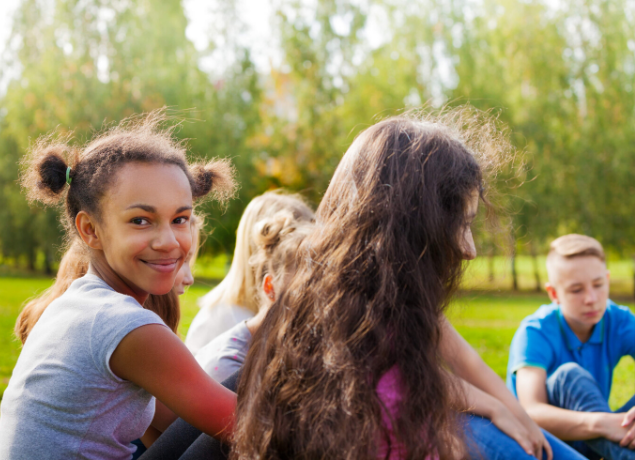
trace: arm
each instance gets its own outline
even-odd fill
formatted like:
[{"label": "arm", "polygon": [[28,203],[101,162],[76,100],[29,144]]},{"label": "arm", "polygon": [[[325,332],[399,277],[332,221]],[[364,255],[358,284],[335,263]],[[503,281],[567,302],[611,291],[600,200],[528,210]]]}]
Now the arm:
[{"label": "arm", "polygon": [[500,377],[484,362],[480,356],[454,328],[444,317],[440,348],[442,356],[454,374],[486,393],[501,401],[514,415],[525,422],[529,421],[526,413]]},{"label": "arm", "polygon": [[230,437],[233,429],[236,395],[212,379],[203,371],[185,346],[176,335],[161,325],[152,324],[137,328],[124,337],[115,350],[110,360],[110,368],[115,375],[138,385],[153,395],[178,416],[203,432],[227,442]]},{"label": "arm", "polygon": [[461,388],[465,397],[465,407],[461,409],[465,411],[488,419],[503,432],[516,441],[528,455],[537,455],[530,439],[530,434],[525,427],[508,409],[501,401],[471,385],[458,377],[454,377]]},{"label": "arm", "polygon": [[[440,353],[454,374],[485,394],[501,402],[504,406],[525,428],[527,434],[525,438],[533,445],[532,451],[536,457],[541,458],[541,451],[544,447],[547,454],[548,460],[552,458],[551,447],[537,425],[532,420],[507,388],[502,380],[482,359],[445,318],[443,318],[440,345]],[[510,435],[525,449],[524,442],[520,442],[518,437]],[[508,434],[501,426],[495,423],[497,427]]]},{"label": "arm", "polygon": [[158,400],[155,399],[155,414],[152,422],[144,434],[141,439],[146,448],[153,444],[156,439],[175,421],[177,417],[174,413]]},{"label": "arm", "polygon": [[519,400],[522,406],[526,409],[528,414],[542,427],[561,439],[566,440],[583,440],[604,437],[615,442],[619,442],[627,435],[628,427],[621,427],[625,414],[617,414],[597,412],[585,412],[573,411],[556,407],[548,403],[546,387],[546,370],[535,367],[525,367],[518,370],[516,376],[516,387]]}]

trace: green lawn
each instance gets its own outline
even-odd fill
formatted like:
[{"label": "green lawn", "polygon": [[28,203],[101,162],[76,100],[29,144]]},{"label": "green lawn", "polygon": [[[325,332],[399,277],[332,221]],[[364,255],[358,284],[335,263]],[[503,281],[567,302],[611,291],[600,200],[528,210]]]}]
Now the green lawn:
[{"label": "green lawn", "polygon": [[[457,329],[495,371],[504,378],[506,370],[508,349],[515,330],[523,318],[534,311],[541,304],[547,301],[546,296],[531,294],[515,295],[495,294],[473,294],[463,295],[454,302],[449,313],[449,317]],[[0,277],[0,396],[6,387],[20,349],[18,342],[13,338],[12,329],[16,318],[24,301],[50,286],[51,280],[44,278],[32,278]],[[614,409],[635,393],[635,364],[630,357],[623,359],[616,370],[610,403]],[[180,328],[180,332],[183,337],[197,311],[196,300],[211,288],[212,284],[198,282],[182,298],[182,318]]]}]

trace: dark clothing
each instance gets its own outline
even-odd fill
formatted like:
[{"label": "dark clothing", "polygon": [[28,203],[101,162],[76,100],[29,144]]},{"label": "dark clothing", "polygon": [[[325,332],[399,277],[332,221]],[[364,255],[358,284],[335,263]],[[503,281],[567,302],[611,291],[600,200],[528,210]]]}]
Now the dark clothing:
[{"label": "dark clothing", "polygon": [[[216,439],[205,434],[181,419],[177,419],[138,460],[170,460],[183,459],[192,460],[196,459],[227,460],[230,448]],[[237,389],[241,371],[237,371],[225,380],[222,385],[235,392]]]}]

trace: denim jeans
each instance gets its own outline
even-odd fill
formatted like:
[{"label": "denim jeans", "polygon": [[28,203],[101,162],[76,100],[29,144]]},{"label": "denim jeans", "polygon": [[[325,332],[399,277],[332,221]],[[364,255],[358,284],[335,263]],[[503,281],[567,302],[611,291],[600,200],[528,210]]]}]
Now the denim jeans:
[{"label": "denim jeans", "polygon": [[[526,453],[516,441],[501,431],[489,420],[480,416],[468,415],[466,418],[466,442],[469,453],[470,460],[534,460],[536,458]],[[544,434],[552,449],[554,460],[563,460],[567,459],[584,460],[584,457],[568,445],[547,432],[543,430]],[[546,460],[546,455],[542,457]]]},{"label": "denim jeans", "polygon": [[[572,362],[561,365],[547,380],[548,404],[565,409],[584,412],[612,412],[597,383],[589,372],[577,364]],[[575,441],[568,443],[588,458],[595,460],[602,458],[606,460],[635,460],[635,451],[621,447],[616,443],[603,437],[584,441]],[[635,406],[635,395],[625,405],[615,412],[625,412]]]}]

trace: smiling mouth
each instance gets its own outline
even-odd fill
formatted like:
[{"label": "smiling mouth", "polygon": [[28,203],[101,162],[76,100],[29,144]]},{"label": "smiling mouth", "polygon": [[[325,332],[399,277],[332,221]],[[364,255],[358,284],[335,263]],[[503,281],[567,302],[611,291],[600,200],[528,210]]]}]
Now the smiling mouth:
[{"label": "smiling mouth", "polygon": [[168,259],[148,260],[138,259],[149,267],[161,273],[169,273],[174,271],[177,267],[179,259]]}]

